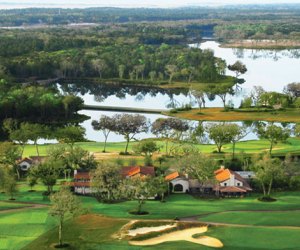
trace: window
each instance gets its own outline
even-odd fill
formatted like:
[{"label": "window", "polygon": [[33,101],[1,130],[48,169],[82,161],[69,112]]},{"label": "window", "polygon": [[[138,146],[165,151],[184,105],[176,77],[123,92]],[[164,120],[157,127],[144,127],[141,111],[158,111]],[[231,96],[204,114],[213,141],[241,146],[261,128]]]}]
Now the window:
[{"label": "window", "polygon": [[174,192],[183,192],[183,186],[180,184],[176,184],[174,187]]},{"label": "window", "polygon": [[224,186],[227,186],[227,183],[224,183]]},{"label": "window", "polygon": [[240,183],[237,183],[237,186],[240,186]]}]

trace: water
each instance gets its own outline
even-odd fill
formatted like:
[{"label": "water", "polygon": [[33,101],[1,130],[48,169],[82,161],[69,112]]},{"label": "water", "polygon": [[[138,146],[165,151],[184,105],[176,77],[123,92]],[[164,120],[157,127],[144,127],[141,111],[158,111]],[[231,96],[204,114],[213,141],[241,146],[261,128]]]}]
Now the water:
[{"label": "water", "polygon": [[113,7],[136,8],[174,8],[178,7],[201,6],[218,6],[240,4],[279,4],[283,2],[286,3],[299,3],[299,0],[236,0],[175,0],[166,0],[162,1],[156,0],[146,0],[142,1],[134,0],[113,0],[109,1],[105,0],[74,0],[70,1],[66,0],[47,0],[43,1],[37,0],[0,0],[0,9],[30,8],[36,7],[41,8],[77,8],[100,7]]},{"label": "water", "polygon": [[[242,86],[243,90],[243,95],[231,97],[232,101],[234,102],[235,106],[239,106],[242,96],[248,94],[254,86],[261,86],[268,91],[272,90],[281,92],[286,84],[293,82],[299,82],[300,78],[299,68],[300,68],[299,50],[263,50],[220,48],[218,43],[212,41],[190,46],[197,46],[203,49],[214,49],[215,55],[226,60],[228,64],[233,64],[236,60],[240,60],[247,65],[248,70],[246,74],[242,76],[246,81]],[[85,83],[80,85],[76,84],[66,85],[61,87],[63,92],[76,94],[84,99],[85,104],[110,106],[133,107],[160,109],[167,109],[184,104],[191,103],[194,107],[197,106],[193,99],[189,94],[187,90],[163,90],[158,88],[115,86],[109,86]],[[101,131],[94,131],[91,125],[91,120],[98,120],[102,114],[112,116],[117,112],[91,111],[83,110],[79,112],[92,117],[81,125],[86,129],[86,135],[87,139],[95,141],[103,141],[104,137]],[[206,107],[219,107],[223,105],[218,97],[213,101],[206,100]],[[123,136],[111,133],[107,141],[113,142],[124,141]],[[146,117],[152,122],[159,118],[164,116],[161,115],[147,114]],[[136,139],[141,139],[155,136],[150,133],[137,134]],[[258,138],[254,133],[250,133],[242,140],[253,140]],[[227,74],[234,75],[229,70]],[[204,122],[204,126],[208,124]]]},{"label": "water", "polygon": [[[246,82],[242,85],[243,93],[239,96],[229,97],[234,103],[237,108],[240,105],[241,99],[246,95],[250,93],[254,86],[262,86],[265,90],[270,91],[282,92],[284,87],[289,83],[300,81],[300,49],[284,50],[266,50],[244,49],[221,48],[217,42],[209,41],[199,45],[195,44],[190,46],[199,47],[202,49],[210,49],[214,50],[216,56],[226,60],[227,64],[232,64],[238,60],[242,61],[247,67],[248,71],[239,78],[244,78]],[[220,102],[213,102],[208,104],[208,106],[221,106]],[[227,70],[226,74],[234,76],[233,72]]]}]

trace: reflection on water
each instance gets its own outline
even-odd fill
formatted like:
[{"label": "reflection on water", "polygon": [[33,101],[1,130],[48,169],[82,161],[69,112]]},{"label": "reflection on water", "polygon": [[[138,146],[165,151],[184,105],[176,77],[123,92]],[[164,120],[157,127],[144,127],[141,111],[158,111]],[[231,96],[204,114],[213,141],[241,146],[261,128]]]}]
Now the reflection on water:
[{"label": "reflection on water", "polygon": [[[240,60],[247,66],[248,70],[242,77],[245,79],[245,83],[241,85],[242,87],[235,96],[231,96],[227,99],[232,101],[235,107],[239,106],[242,98],[246,95],[250,93],[254,86],[261,86],[268,91],[276,91],[281,92],[288,83],[295,82],[299,82],[300,78],[299,68],[300,70],[300,50],[264,50],[240,49],[220,48],[218,43],[210,41],[200,44],[190,46],[196,46],[202,49],[213,49],[216,56],[225,59],[228,64],[233,64],[236,60]],[[197,106],[197,101],[187,89],[165,89],[154,87],[116,85],[112,84],[108,85],[100,84],[85,83],[83,84],[64,84],[60,85],[61,90],[66,93],[74,94],[80,96],[84,99],[85,104],[94,105],[149,108],[158,109],[173,108],[188,104],[192,105],[193,107]],[[91,121],[96,120],[103,114],[112,116],[115,112],[89,111],[84,110],[79,113],[83,113],[92,117],[82,125],[86,128],[88,140],[103,141],[103,137],[101,132],[92,130]],[[212,107],[223,106],[219,97],[212,96],[206,97],[205,102],[206,107]],[[123,137],[115,134],[111,134],[108,141],[122,141]],[[249,133],[243,140],[257,139],[257,136],[253,133]],[[136,139],[140,139],[155,136],[150,134],[139,134]],[[159,117],[164,117],[160,115],[149,115],[147,117],[152,122]],[[227,75],[234,75],[228,70]]]}]

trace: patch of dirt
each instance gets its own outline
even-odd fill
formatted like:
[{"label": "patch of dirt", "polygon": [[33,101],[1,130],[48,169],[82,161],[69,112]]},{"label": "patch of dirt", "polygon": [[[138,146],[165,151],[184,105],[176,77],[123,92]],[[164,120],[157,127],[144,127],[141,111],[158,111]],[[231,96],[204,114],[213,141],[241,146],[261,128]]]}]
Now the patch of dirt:
[{"label": "patch of dirt", "polygon": [[141,241],[129,241],[129,244],[139,246],[144,246],[157,245],[165,242],[176,241],[188,241],[194,243],[217,248],[223,247],[223,243],[219,240],[215,238],[206,236],[201,236],[197,238],[193,238],[192,236],[196,234],[203,233],[207,232],[207,226],[203,227],[200,227],[187,229],[179,231],[177,231],[165,234],[164,235],[145,240]]}]

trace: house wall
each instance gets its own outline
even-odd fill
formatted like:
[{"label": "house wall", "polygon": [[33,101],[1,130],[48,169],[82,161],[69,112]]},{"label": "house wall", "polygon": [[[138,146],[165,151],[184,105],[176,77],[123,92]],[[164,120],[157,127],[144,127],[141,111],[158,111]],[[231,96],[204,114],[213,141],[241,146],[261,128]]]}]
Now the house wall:
[{"label": "house wall", "polygon": [[75,193],[82,194],[90,194],[91,192],[91,188],[89,187],[75,187],[74,190]]},{"label": "house wall", "polygon": [[[183,180],[183,179],[178,178],[171,181],[171,182],[173,186],[173,188],[172,192],[177,193],[184,193],[189,192],[189,182],[187,180]],[[180,192],[178,191],[174,191],[175,184],[176,185],[178,184],[182,185],[183,189],[184,190]]]},{"label": "house wall", "polygon": [[19,165],[19,166],[22,171],[28,171],[28,170],[31,166],[31,164],[25,161],[23,163],[22,161]]},{"label": "house wall", "polygon": [[243,183],[242,182],[235,179],[235,178],[231,178],[225,181],[220,183],[220,186],[224,187],[225,186],[243,186]]}]

